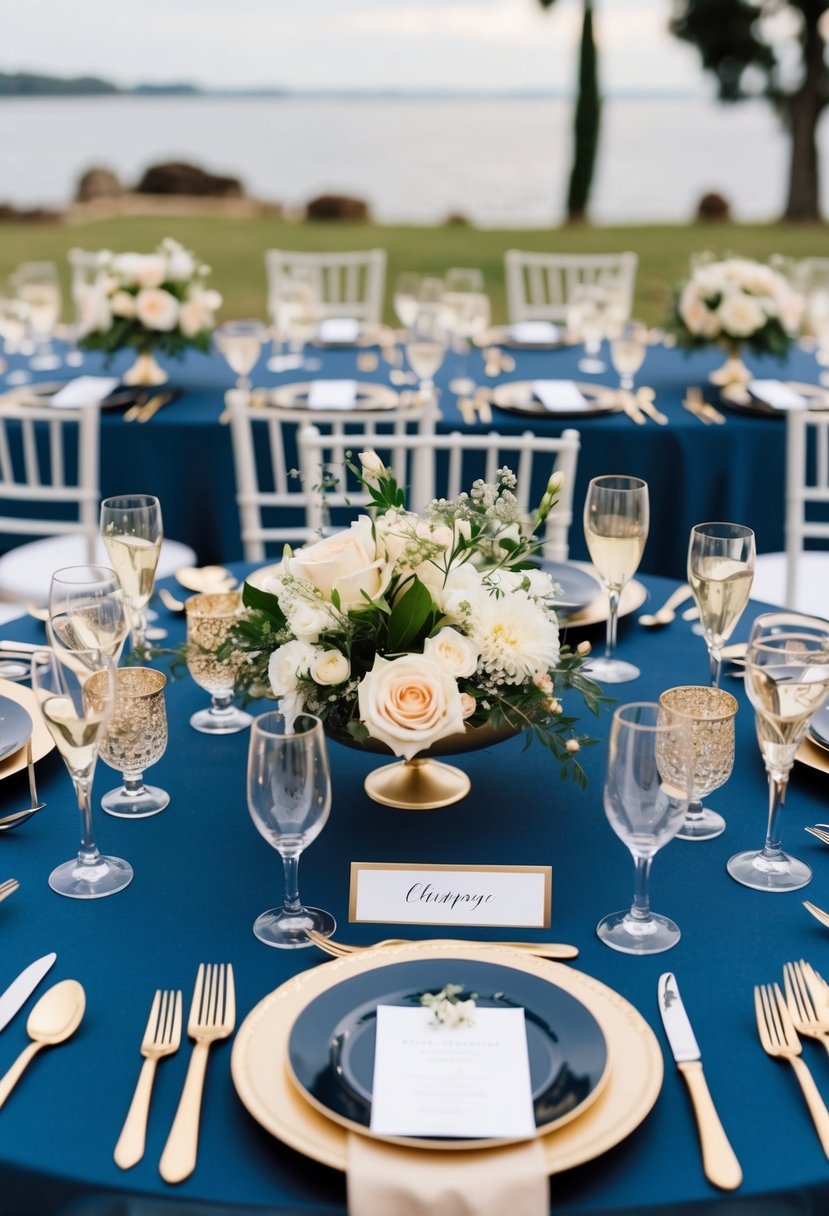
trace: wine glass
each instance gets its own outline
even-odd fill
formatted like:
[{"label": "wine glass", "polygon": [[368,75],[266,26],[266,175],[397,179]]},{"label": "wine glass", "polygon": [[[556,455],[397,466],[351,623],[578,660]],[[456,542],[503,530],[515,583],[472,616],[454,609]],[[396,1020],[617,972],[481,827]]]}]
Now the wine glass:
[{"label": "wine glass", "polygon": [[297,872],[300,854],[318,836],[328,819],[331,803],[331,784],[325,736],[319,718],[304,714],[297,716],[292,726],[282,713],[270,712],[257,717],[252,724],[247,771],[247,796],[249,812],[258,831],[281,854],[284,871],[285,893],[283,906],[265,911],[254,921],[253,932],[266,945],[283,948],[303,948],[313,944],[306,934],[309,929],[330,936],[336,929],[335,919],[325,910],[303,906],[299,897]]},{"label": "wine glass", "polygon": [[420,303],[407,338],[406,355],[410,367],[419,380],[419,392],[425,397],[432,397],[434,390],[434,377],[443,363],[446,354],[447,336],[444,311],[441,303]]},{"label": "wine glass", "polygon": [[717,688],[698,686],[681,686],[664,691],[659,698],[660,706],[689,719],[691,729],[693,748],[693,787],[686,817],[677,834],[677,839],[692,841],[712,839],[721,834],[726,826],[724,818],[716,812],[702,806],[702,799],[726,783],[733,769],[735,745],[735,718],[739,705],[732,695]]},{"label": "wine glass", "polygon": [[237,623],[242,610],[242,601],[240,592],[203,593],[192,596],[185,602],[187,625],[187,665],[194,682],[211,693],[211,706],[192,715],[189,724],[202,733],[217,734],[235,733],[247,728],[252,720],[251,716],[232,704],[240,661],[238,655],[219,660],[215,655],[228,639],[231,628]]},{"label": "wine glass", "polygon": [[[100,898],[118,892],[129,884],[133,876],[132,866],[121,858],[101,855],[94,841],[91,810],[91,790],[100,740],[113,708],[115,696],[115,661],[100,650],[57,650],[39,651],[32,656],[31,671],[32,685],[44,720],[66,765],[74,786],[82,822],[81,843],[77,857],[58,866],[49,876],[49,886],[60,895],[80,899]],[[99,682],[93,698],[88,687],[97,676]]]},{"label": "wine glass", "polygon": [[607,301],[605,289],[597,284],[581,284],[574,286],[568,300],[567,311],[567,328],[584,343],[584,355],[578,363],[578,369],[585,374],[602,374],[607,367],[600,357],[602,340],[605,335],[606,321],[605,312]]},{"label": "wine glass", "polygon": [[[795,755],[808,727],[811,717],[825,702],[829,688],[829,623],[792,615],[792,628],[786,629],[774,624],[768,632],[761,627],[748,646],[745,663],[745,687],[755,713],[756,734],[769,782],[769,810],[765,843],[762,849],[735,854],[727,863],[728,872],[737,881],[751,888],[764,891],[784,891],[800,889],[811,880],[811,870],[807,864],[782,852],[778,821]],[[777,620],[783,614],[768,614]]]},{"label": "wine glass", "polygon": [[421,276],[413,272],[402,272],[396,279],[393,297],[394,309],[401,326],[408,331],[414,323],[417,312],[419,296],[421,285]]},{"label": "wine glass", "polygon": [[637,477],[612,475],[595,478],[589,483],[584,509],[584,533],[591,560],[609,593],[609,610],[605,658],[590,658],[590,673],[597,681],[609,683],[623,683],[637,678],[641,672],[634,665],[614,659],[620,591],[638,569],[647,538],[649,523],[648,485]]},{"label": "wine glass", "polygon": [[636,869],[635,893],[631,908],[605,917],[597,924],[597,935],[607,946],[625,953],[644,955],[668,950],[678,942],[681,932],[673,921],[651,912],[649,901],[649,876],[653,855],[679,831],[687,811],[693,778],[693,756],[691,731],[688,719],[656,704],[643,702],[622,706],[615,711],[611,726],[603,805],[611,827],[632,853]]},{"label": "wine glass", "polygon": [[56,370],[62,361],[53,351],[50,342],[60,314],[61,300],[57,268],[53,262],[28,262],[20,265],[11,277],[17,297],[27,308],[30,327],[36,343],[36,351],[30,361],[30,367],[37,371]]},{"label": "wine glass", "polygon": [[82,565],[58,569],[52,576],[49,593],[47,625],[50,643],[54,648],[79,649],[100,649],[118,663],[127,633],[127,620],[123,593],[119,579],[113,570],[107,567]]},{"label": "wine glass", "polygon": [[292,355],[302,357],[305,344],[311,341],[317,334],[320,319],[321,303],[318,279],[311,270],[296,267],[290,276],[280,278],[278,296],[276,300],[277,325],[279,333],[288,339]]},{"label": "wine glass", "polygon": [[133,652],[146,649],[147,607],[152,593],[163,537],[162,513],[158,499],[152,496],[140,494],[111,497],[101,503],[100,531],[113,568],[120,581],[127,606]]},{"label": "wine glass", "polygon": [[[143,773],[161,758],[166,750],[168,731],[164,692],[166,676],[155,669],[143,667],[126,667],[116,670],[116,690],[114,710],[107,724],[99,745],[99,754],[106,764],[123,775],[124,781],[122,787],[107,792],[101,799],[101,807],[108,813],[119,818],[142,818],[157,814],[169,804],[169,794],[161,788],[144,784]],[[96,673],[87,684],[94,701],[105,673]]]},{"label": "wine glass", "polygon": [[215,329],[213,337],[217,348],[223,356],[233,372],[237,374],[236,390],[250,391],[252,384],[250,374],[260,358],[262,346],[267,336],[267,330],[261,322],[255,320],[228,321]]},{"label": "wine glass", "polygon": [[612,339],[610,343],[611,362],[620,379],[620,389],[627,392],[633,391],[635,377],[645,359],[647,330],[643,323],[638,321],[627,321]]},{"label": "wine glass", "polygon": [[702,630],[708,647],[712,686],[718,687],[721,673],[723,647],[730,637],[749,599],[755,569],[755,539],[752,529],[738,524],[715,522],[697,525],[691,530],[688,555],[687,575],[700,615]]}]

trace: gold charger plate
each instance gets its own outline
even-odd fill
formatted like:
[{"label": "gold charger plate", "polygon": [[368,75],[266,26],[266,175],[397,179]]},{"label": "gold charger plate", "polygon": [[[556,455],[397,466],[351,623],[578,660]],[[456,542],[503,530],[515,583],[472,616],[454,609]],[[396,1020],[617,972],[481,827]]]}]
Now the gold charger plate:
[{"label": "gold charger plate", "polygon": [[384,384],[367,382],[358,382],[354,406],[347,408],[333,408],[329,410],[324,405],[310,410],[308,404],[308,396],[312,382],[308,381],[283,385],[273,390],[270,395],[271,406],[284,409],[308,409],[312,416],[329,414],[346,417],[349,413],[364,411],[382,411],[397,408],[401,405],[400,396],[395,390]]},{"label": "gold charger plate", "polygon": [[829,773],[829,751],[807,737],[802,742],[796,754],[796,760],[808,767],[824,773]]},{"label": "gold charger plate", "polygon": [[577,382],[576,387],[586,400],[586,409],[548,409],[533,394],[533,381],[504,381],[491,391],[490,398],[492,405],[501,410],[528,416],[552,418],[560,417],[577,419],[620,412],[622,407],[619,391],[610,386]]},{"label": "gold charger plate", "polygon": [[[552,1175],[593,1159],[619,1143],[645,1119],[660,1092],[663,1074],[662,1051],[653,1033],[638,1011],[617,993],[591,977],[563,965],[488,946],[459,948],[431,941],[352,954],[301,973],[269,994],[247,1015],[235,1038],[231,1060],[231,1074],[238,1096],[255,1120],[275,1137],[310,1158],[343,1172],[346,1168],[348,1131],[310,1105],[292,1085],[288,1065],[288,1043],[294,1020],[310,1001],[340,982],[365,971],[395,963],[432,958],[450,958],[492,961],[550,980],[579,1000],[597,1020],[607,1040],[609,1081],[588,1108],[573,1121],[537,1137],[544,1149],[547,1172]],[[500,1148],[457,1151],[452,1159],[474,1165],[480,1151],[499,1153]],[[413,1148],[421,1160],[445,1161],[445,1153]]]},{"label": "gold charger plate", "polygon": [[[33,726],[31,738],[33,761],[37,762],[50,752],[55,746],[54,741],[43,721],[35,694],[31,690],[15,682],[0,679],[0,694],[22,706],[30,715]],[[0,780],[26,768],[27,760],[27,747],[25,745],[0,763]]]},{"label": "gold charger plate", "polygon": [[[601,593],[579,611],[565,618],[565,624],[569,627],[586,627],[607,621],[609,614],[609,598],[606,590],[602,589]],[[618,610],[618,617],[626,616],[637,610],[645,603],[648,593],[646,587],[637,580],[633,579],[624,586],[621,593]],[[573,562],[571,564],[585,570],[598,579],[598,575],[594,567],[589,563]]]}]

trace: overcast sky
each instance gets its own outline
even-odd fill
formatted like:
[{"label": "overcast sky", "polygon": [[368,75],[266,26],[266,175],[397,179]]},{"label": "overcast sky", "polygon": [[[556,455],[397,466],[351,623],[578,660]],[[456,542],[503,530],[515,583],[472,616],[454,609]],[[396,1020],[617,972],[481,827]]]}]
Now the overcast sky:
[{"label": "overcast sky", "polygon": [[[542,88],[569,88],[573,81],[581,17],[581,0],[558,0],[552,10],[542,11],[537,0],[41,0],[10,5],[4,17],[0,70],[37,70],[64,75],[94,73],[128,85],[143,81],[186,80],[208,86],[373,87]],[[603,88],[704,89],[697,53],[666,32],[671,0],[597,0],[596,27],[602,53]]]}]

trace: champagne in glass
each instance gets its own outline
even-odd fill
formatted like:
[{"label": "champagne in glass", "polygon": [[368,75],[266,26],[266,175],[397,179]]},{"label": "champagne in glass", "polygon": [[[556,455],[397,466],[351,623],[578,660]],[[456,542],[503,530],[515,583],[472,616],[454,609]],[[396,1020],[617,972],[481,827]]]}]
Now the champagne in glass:
[{"label": "champagne in glass", "polygon": [[584,533],[590,557],[609,594],[609,610],[605,658],[590,659],[590,673],[598,682],[621,683],[636,679],[641,672],[634,665],[615,659],[618,606],[622,588],[632,578],[639,566],[648,534],[649,520],[648,486],[645,482],[635,477],[613,475],[594,478],[589,485],[584,508]]},{"label": "champagne in glass", "polygon": [[626,323],[618,334],[612,338],[610,345],[611,361],[615,370],[620,377],[620,388],[628,393],[633,390],[635,377],[644,362],[646,351],[646,327],[639,321],[631,321]]},{"label": "champagne in glass", "polygon": [[406,355],[409,365],[419,380],[420,393],[425,396],[432,396],[434,388],[434,377],[443,363],[446,353],[447,335],[445,323],[445,314],[441,304],[428,303],[419,305],[406,345]]},{"label": "champagne in glass", "polygon": [[[732,773],[735,750],[735,719],[739,704],[731,694],[716,688],[696,686],[682,686],[667,690],[659,696],[659,706],[689,719],[693,748],[693,787],[686,817],[677,835],[677,839],[695,841],[715,838],[725,830],[726,823],[722,815],[702,805],[702,799],[725,783]],[[670,762],[671,753],[667,748],[663,753]]]},{"label": "champagne in glass", "polygon": [[[101,799],[101,806],[108,814],[122,818],[143,818],[157,814],[169,804],[169,795],[164,789],[144,783],[144,772],[161,758],[166,750],[168,731],[164,692],[166,678],[164,674],[152,668],[130,666],[116,670],[116,691],[115,706],[100,742],[99,753],[107,765],[121,773],[124,779],[121,787],[107,792]],[[96,673],[87,684],[90,698],[94,701],[103,683],[104,673]]]},{"label": "champagne in glass", "polygon": [[101,533],[110,561],[122,587],[128,610],[133,651],[144,650],[146,646],[147,608],[152,593],[163,537],[161,508],[157,498],[147,495],[127,495],[105,499],[101,506]]},{"label": "champagne in glass", "polygon": [[282,855],[285,887],[283,906],[262,913],[253,924],[254,934],[267,945],[282,948],[304,948],[313,944],[306,934],[311,929],[330,937],[337,927],[332,914],[320,909],[304,906],[300,901],[297,878],[299,858],[304,849],[318,836],[328,819],[332,796],[326,740],[320,719],[302,713],[291,723],[280,713],[270,712],[255,718],[251,730],[247,774],[247,798],[250,813],[258,832]]},{"label": "champagne in glass", "polygon": [[393,304],[395,312],[402,327],[408,330],[413,326],[417,313],[421,279],[421,275],[411,272],[404,272],[397,277],[393,297]]},{"label": "champagne in glass", "polygon": [[99,566],[77,566],[60,569],[53,574],[50,587],[48,606],[48,632],[52,647],[74,650],[98,649],[112,657],[117,665],[127,634],[127,622],[124,598],[119,579],[112,569]]},{"label": "champagne in glass", "polygon": [[742,525],[727,523],[706,523],[695,526],[691,532],[688,557],[688,580],[700,613],[700,620],[709,653],[712,686],[718,687],[721,673],[722,649],[730,637],[744,610],[750,596],[755,564],[755,542],[753,530]]},{"label": "champagne in glass", "polygon": [[200,732],[214,734],[236,733],[247,728],[252,720],[251,716],[233,705],[236,678],[241,660],[239,656],[231,656],[219,659],[216,654],[226,642],[233,626],[237,623],[242,610],[242,600],[239,592],[197,594],[186,600],[187,634],[187,666],[193,681],[211,694],[211,706],[192,715],[190,719],[191,726]]},{"label": "champagne in glass", "polygon": [[[761,850],[738,853],[727,862],[728,873],[741,884],[763,891],[783,891],[800,889],[811,880],[811,870],[805,863],[783,852],[778,827],[779,813],[785,799],[789,775],[798,749],[814,713],[824,704],[829,693],[829,623],[802,617],[800,626],[792,613],[792,628],[782,631],[774,624],[767,632],[761,628],[749,642],[745,665],[746,690],[755,712],[756,734],[769,781],[769,810],[765,843]],[[775,620],[779,614],[768,614]]]},{"label": "champagne in glass", "polygon": [[[100,898],[121,891],[133,878],[132,866],[122,859],[101,854],[94,841],[91,812],[91,790],[100,741],[112,711],[115,695],[115,668],[113,659],[99,650],[60,650],[36,652],[31,659],[32,688],[38,700],[43,718],[72,779],[82,822],[81,845],[77,857],[58,866],[49,877],[49,886],[60,895],[80,899]],[[99,681],[93,698],[89,685],[92,680]]]},{"label": "champagne in glass", "polygon": [[221,353],[232,370],[237,376],[236,388],[248,392],[252,385],[250,374],[257,363],[267,334],[265,327],[257,320],[244,320],[224,323],[214,331],[214,340],[217,348]]}]

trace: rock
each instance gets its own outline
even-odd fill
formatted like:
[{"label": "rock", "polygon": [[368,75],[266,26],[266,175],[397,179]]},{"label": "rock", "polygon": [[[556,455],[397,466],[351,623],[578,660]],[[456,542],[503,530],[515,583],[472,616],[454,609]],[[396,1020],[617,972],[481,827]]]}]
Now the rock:
[{"label": "rock", "polygon": [[305,217],[307,220],[361,223],[370,222],[371,217],[370,209],[366,201],[358,198],[342,195],[327,194],[316,197],[307,203]]},{"label": "rock", "polygon": [[0,203],[0,222],[54,223],[60,221],[64,218],[62,213],[44,208],[20,208],[8,203]]},{"label": "rock", "polygon": [[731,219],[730,205],[727,199],[715,192],[708,192],[700,200],[697,207],[696,218],[697,222],[707,223],[714,222],[727,222]]},{"label": "rock", "polygon": [[92,167],[85,172],[78,181],[75,197],[75,202],[86,202],[101,198],[111,198],[120,197],[124,192],[124,188],[116,174],[107,168],[99,167]]},{"label": "rock", "polygon": [[206,197],[237,198],[243,197],[244,191],[241,182],[238,178],[213,174],[199,167],[182,162],[171,162],[151,166],[146,170],[136,188],[136,192],[142,194],[167,195],[180,195]]}]

